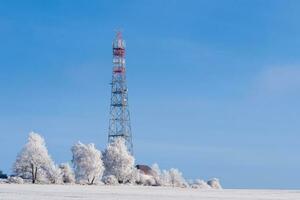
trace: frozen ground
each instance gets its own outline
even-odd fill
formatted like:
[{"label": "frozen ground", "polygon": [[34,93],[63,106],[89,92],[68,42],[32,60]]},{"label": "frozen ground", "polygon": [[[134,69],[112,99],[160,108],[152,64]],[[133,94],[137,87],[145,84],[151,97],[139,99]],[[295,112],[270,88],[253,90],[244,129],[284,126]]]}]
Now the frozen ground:
[{"label": "frozen ground", "polygon": [[30,185],[0,184],[0,200],[97,200],[144,200],[194,200],[192,199],[199,200],[300,200],[300,191],[298,190],[291,191],[285,190],[211,190],[189,189],[158,187],[127,186],[95,186],[63,185]]}]

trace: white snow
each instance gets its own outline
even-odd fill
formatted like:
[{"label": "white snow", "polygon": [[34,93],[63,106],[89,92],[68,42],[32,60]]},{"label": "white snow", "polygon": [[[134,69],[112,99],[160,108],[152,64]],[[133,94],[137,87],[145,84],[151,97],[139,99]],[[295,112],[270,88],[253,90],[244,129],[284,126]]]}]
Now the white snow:
[{"label": "white snow", "polygon": [[0,199],[3,200],[81,200],[127,200],[205,200],[300,200],[300,190],[237,190],[212,190],[184,188],[160,187],[130,186],[118,186],[96,185],[91,186],[85,185],[39,185],[25,184],[21,185],[15,184],[0,184]]}]

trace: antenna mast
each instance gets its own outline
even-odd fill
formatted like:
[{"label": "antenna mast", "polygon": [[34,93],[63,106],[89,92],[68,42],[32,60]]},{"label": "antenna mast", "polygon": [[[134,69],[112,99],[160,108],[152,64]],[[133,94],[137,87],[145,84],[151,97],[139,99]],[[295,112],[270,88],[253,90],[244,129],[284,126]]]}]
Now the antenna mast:
[{"label": "antenna mast", "polygon": [[126,81],[125,52],[126,54],[125,47],[125,42],[122,37],[122,32],[118,31],[112,45],[113,51],[113,66],[111,88],[111,94],[110,115],[109,124],[108,141],[110,144],[115,138],[122,137],[125,141],[128,149],[133,155],[133,149],[131,128],[130,119],[130,114],[128,106],[128,91]]}]

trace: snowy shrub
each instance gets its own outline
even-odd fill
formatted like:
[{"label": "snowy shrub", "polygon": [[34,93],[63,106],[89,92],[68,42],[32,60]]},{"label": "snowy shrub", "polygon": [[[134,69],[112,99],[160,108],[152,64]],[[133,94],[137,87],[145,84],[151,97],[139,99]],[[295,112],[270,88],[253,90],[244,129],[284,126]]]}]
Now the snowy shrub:
[{"label": "snowy shrub", "polygon": [[20,177],[14,176],[10,176],[12,177],[8,177],[7,181],[8,179],[8,183],[21,184],[25,183],[24,182],[22,178]]},{"label": "snowy shrub", "polygon": [[16,176],[22,177],[24,179],[31,179],[33,183],[37,183],[36,182],[47,178],[45,177],[53,165],[54,165],[52,160],[48,153],[44,140],[39,134],[31,132],[29,135],[28,141],[19,154],[14,164],[13,168],[13,172],[14,172]]},{"label": "snowy shrub", "polygon": [[190,184],[192,188],[199,189],[210,189],[211,188],[205,181],[198,179],[196,180],[192,183]]},{"label": "snowy shrub", "polygon": [[168,171],[167,170],[163,170],[159,178],[160,180],[161,185],[164,186],[170,186],[171,184],[170,179],[170,175]]},{"label": "snowy shrub", "polygon": [[172,186],[179,187],[187,187],[188,184],[187,183],[183,177],[181,172],[177,169],[172,168],[172,169],[169,170],[170,179],[171,183]]},{"label": "snowy shrub", "polygon": [[211,188],[216,189],[222,189],[221,185],[219,181],[219,179],[215,178],[210,179],[212,180],[207,181],[207,183]]},{"label": "snowy shrub", "polygon": [[156,163],[152,165],[151,168],[153,171],[154,172],[153,177],[155,181],[155,185],[158,186],[159,186],[163,185],[161,176],[162,178],[162,173],[157,163]]},{"label": "snowy shrub", "polygon": [[158,165],[159,164],[153,164],[151,168],[152,169],[154,173],[152,177],[153,177],[155,181],[155,185],[165,186],[182,187],[188,187],[188,184],[182,175],[182,173],[177,169],[171,168],[173,169],[167,170],[165,170],[161,171]]},{"label": "snowy shrub", "polygon": [[134,160],[133,156],[129,153],[124,140],[123,138],[117,138],[111,143],[110,143],[104,153],[104,154],[105,176],[114,175],[117,179],[119,183],[124,183],[133,182],[134,176]]},{"label": "snowy shrub", "polygon": [[156,185],[156,181],[154,177],[150,175],[147,175],[143,173],[140,173],[139,178],[139,179],[138,183],[146,186],[152,186]]},{"label": "snowy shrub", "polygon": [[50,183],[55,184],[59,184],[63,183],[62,171],[61,170],[58,166],[52,165],[54,166],[51,166],[47,172],[47,177]]},{"label": "snowy shrub", "polygon": [[116,177],[113,175],[109,175],[104,177],[102,178],[104,179],[102,179],[104,183],[104,184],[109,185],[118,185],[118,181]]},{"label": "snowy shrub", "polygon": [[0,178],[0,184],[5,184],[9,182],[7,181],[9,180],[5,179]]},{"label": "snowy shrub", "polygon": [[155,174],[154,176],[159,177],[161,175],[161,171],[158,164],[156,163],[154,163],[151,167],[151,168]]},{"label": "snowy shrub", "polygon": [[160,177],[161,184],[164,186],[182,187],[188,187],[188,185],[184,178],[183,177],[181,172],[177,169],[171,168],[169,171],[165,170],[164,169]]},{"label": "snowy shrub", "polygon": [[59,165],[60,171],[61,169],[62,181],[64,183],[75,183],[75,176],[73,171],[69,164],[70,163],[63,163]]},{"label": "snowy shrub", "polygon": [[101,152],[95,148],[94,144],[90,144],[86,145],[79,142],[72,147],[73,159],[72,161],[74,166],[76,181],[81,184],[92,184],[96,183],[101,180],[104,170],[104,168],[102,160],[101,161],[102,156]]}]

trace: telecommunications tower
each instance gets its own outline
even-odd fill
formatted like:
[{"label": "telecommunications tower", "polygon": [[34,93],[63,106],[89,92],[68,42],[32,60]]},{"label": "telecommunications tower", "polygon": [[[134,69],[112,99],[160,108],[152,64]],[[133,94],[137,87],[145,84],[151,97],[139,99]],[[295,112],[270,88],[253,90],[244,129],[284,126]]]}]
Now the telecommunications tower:
[{"label": "telecommunications tower", "polygon": [[129,152],[133,153],[132,135],[131,132],[130,115],[128,105],[128,91],[126,81],[125,53],[125,41],[123,40],[121,32],[117,32],[116,38],[114,40],[112,45],[113,55],[113,66],[111,88],[111,94],[110,115],[109,124],[108,139],[108,143],[112,142],[115,138],[122,137],[126,142],[127,147]]}]

